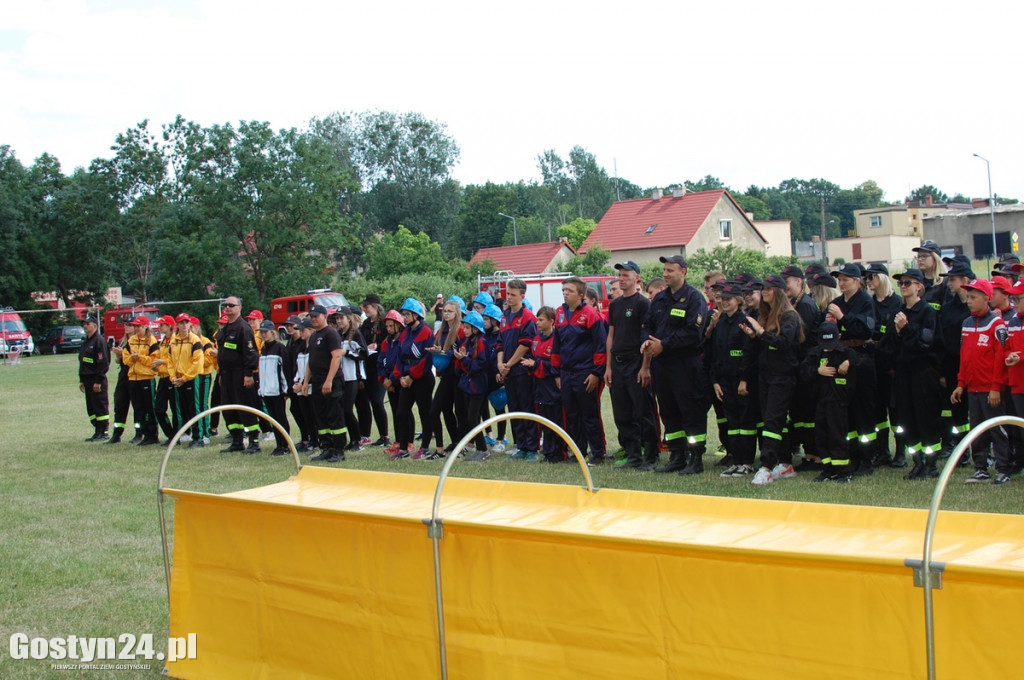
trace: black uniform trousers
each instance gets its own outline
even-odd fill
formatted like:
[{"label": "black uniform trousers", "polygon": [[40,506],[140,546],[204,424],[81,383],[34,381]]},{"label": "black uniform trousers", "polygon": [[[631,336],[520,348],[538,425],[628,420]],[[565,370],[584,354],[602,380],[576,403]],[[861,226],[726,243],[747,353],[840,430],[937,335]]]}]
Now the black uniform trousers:
[{"label": "black uniform trousers", "polygon": [[170,378],[166,377],[160,377],[157,381],[154,405],[154,411],[156,415],[156,419],[164,435],[170,440],[180,423],[173,424],[168,416],[168,412],[172,397],[172,387]]},{"label": "black uniform trousers", "polygon": [[366,372],[366,378],[357,398],[356,405],[360,430],[363,436],[370,436],[372,422],[376,424],[379,437],[388,437],[389,423],[387,411],[384,405],[385,391],[383,385],[378,381],[377,367],[372,354],[369,359],[364,362],[364,368]]},{"label": "black uniform trousers", "polygon": [[584,456],[589,443],[591,455],[596,459],[603,459],[606,453],[603,429],[600,417],[600,389],[596,388],[590,392],[586,391],[585,382],[588,376],[593,375],[588,371],[573,371],[562,368],[560,373],[562,404],[565,416],[566,430]]},{"label": "black uniform trousers", "polygon": [[[281,395],[275,396],[267,396],[261,397],[266,408],[268,415],[279,423],[286,433],[290,433],[290,429],[285,406],[285,396]],[[276,445],[278,449],[288,448],[289,440],[287,435],[283,434],[271,425],[271,427],[275,435]]]},{"label": "black uniform trousers", "polygon": [[[220,373],[221,391],[221,399],[223,404],[234,404],[258,408],[256,387],[244,387],[244,377],[252,377],[252,370],[240,368],[238,369],[222,369]],[[241,441],[246,433],[254,438],[259,430],[257,423],[257,416],[251,413],[237,410],[226,410],[223,415],[228,431],[236,441]]]},{"label": "black uniform trousers", "polygon": [[[510,372],[504,381],[508,402],[508,411],[513,412],[523,412],[532,413],[534,404],[534,391],[533,378],[526,371],[518,373]],[[521,451],[534,452],[539,451],[539,431],[536,422],[523,419],[516,419],[511,421],[511,426],[516,447]]]},{"label": "black uniform trousers", "polygon": [[759,376],[759,395],[763,427],[762,433],[761,466],[771,469],[781,462],[791,462],[791,453],[785,435],[785,431],[793,395],[796,385],[795,374],[767,374],[762,371]]},{"label": "black uniform trousers", "polygon": [[655,425],[654,399],[651,390],[638,382],[638,375],[642,365],[643,357],[638,351],[625,354],[612,354],[609,358],[612,380],[609,390],[614,422],[616,426],[619,445],[625,450],[627,458],[631,461],[641,461],[643,453],[656,458],[659,446]]},{"label": "black uniform trousers", "polygon": [[[179,387],[172,387],[172,392],[174,408],[174,421],[175,431],[180,428],[197,414],[197,399],[195,379],[183,382]],[[189,428],[188,433],[195,442],[199,439],[198,421]]]},{"label": "black uniform trousers", "polygon": [[429,422],[431,403],[435,380],[432,373],[428,372],[421,378],[413,381],[409,388],[399,387],[399,406],[396,418],[396,440],[399,445],[399,450],[407,451],[415,438],[415,428],[413,416],[413,406],[416,406],[422,427],[426,428],[425,423]]},{"label": "black uniform trousers", "polygon": [[157,437],[157,425],[155,411],[155,378],[145,380],[130,380],[129,384],[133,413],[133,417],[143,436],[153,438]]},{"label": "black uniform trousers", "polygon": [[319,439],[319,448],[325,452],[330,451],[341,452],[347,442],[345,423],[340,395],[331,394],[327,395],[322,394],[321,389],[322,383],[311,383],[312,390],[309,398],[311,403]]},{"label": "black uniform trousers", "polygon": [[[80,378],[85,392],[87,414],[97,433],[107,432],[109,421],[109,409],[108,382],[105,375],[99,376],[89,376]],[[93,387],[100,384],[100,391],[96,392]]]},{"label": "black uniform trousers", "polygon": [[130,387],[126,369],[119,370],[119,372],[113,395],[114,411],[114,430],[123,429],[126,427],[126,422],[131,403]]},{"label": "black uniform trousers", "polygon": [[922,452],[926,454],[937,454],[941,448],[941,430],[942,390],[940,386],[938,369],[930,366],[916,366],[912,364],[895,368],[892,381],[893,419],[901,442],[905,443],[907,455]]},{"label": "black uniform trousers", "polygon": [[[461,428],[457,436],[459,441],[481,422],[480,417],[486,397],[482,395],[471,395],[457,388],[454,397],[456,415]],[[473,440],[477,451],[483,451],[487,449],[483,432],[481,430]]]},{"label": "black uniform trousers", "polygon": [[682,452],[689,448],[703,455],[706,448],[707,414],[709,409],[707,375],[703,369],[701,356],[672,357],[668,362],[659,357],[655,361],[656,365],[652,372],[659,374],[655,384],[659,410],[664,429],[664,436],[671,453]]}]

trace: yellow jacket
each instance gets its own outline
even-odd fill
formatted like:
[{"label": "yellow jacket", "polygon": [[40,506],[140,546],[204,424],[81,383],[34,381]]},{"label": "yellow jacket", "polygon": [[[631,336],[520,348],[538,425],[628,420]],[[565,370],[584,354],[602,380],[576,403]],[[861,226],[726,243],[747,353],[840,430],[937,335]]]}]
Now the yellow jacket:
[{"label": "yellow jacket", "polygon": [[168,377],[172,380],[180,378],[187,382],[193,380],[202,371],[204,364],[204,356],[201,342],[198,336],[191,332],[183,339],[176,333],[171,336],[168,352],[169,359],[168,366]]},{"label": "yellow jacket", "polygon": [[216,357],[212,355],[212,350],[216,349],[216,344],[205,336],[200,336],[200,342],[202,346],[204,355],[203,367],[199,374],[204,375],[209,375],[218,368]]},{"label": "yellow jacket", "polygon": [[160,378],[166,378],[170,377],[169,370],[169,365],[171,361],[170,352],[170,340],[173,334],[165,336],[159,341],[157,355],[155,358],[159,358],[164,361],[156,369]]},{"label": "yellow jacket", "polygon": [[[150,367],[152,360],[158,357],[158,342],[152,336],[140,337],[134,335],[129,338],[127,346],[122,351],[122,358],[125,365],[129,366],[128,375],[129,380],[135,381],[150,380],[156,377],[156,373]],[[132,359],[132,355],[138,353],[138,359]]]}]

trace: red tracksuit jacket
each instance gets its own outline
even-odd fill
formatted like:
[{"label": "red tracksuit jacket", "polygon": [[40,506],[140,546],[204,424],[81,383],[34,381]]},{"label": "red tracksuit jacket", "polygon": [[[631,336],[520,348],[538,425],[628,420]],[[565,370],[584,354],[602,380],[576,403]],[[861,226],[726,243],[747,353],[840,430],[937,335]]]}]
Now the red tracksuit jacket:
[{"label": "red tracksuit jacket", "polygon": [[979,316],[972,314],[964,320],[961,333],[960,366],[958,377],[958,386],[969,392],[977,392],[1002,391],[1007,381],[1006,373],[1004,345],[1007,339],[1006,325],[1000,315],[990,310]]}]

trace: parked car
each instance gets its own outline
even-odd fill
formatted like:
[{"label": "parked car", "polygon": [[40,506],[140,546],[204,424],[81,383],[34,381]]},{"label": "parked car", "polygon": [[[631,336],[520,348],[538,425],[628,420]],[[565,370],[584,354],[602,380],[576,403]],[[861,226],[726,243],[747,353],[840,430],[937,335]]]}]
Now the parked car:
[{"label": "parked car", "polygon": [[80,326],[65,325],[50,328],[36,343],[38,354],[55,354],[69,352],[77,352],[87,337],[84,329]]},{"label": "parked car", "polygon": [[34,351],[34,344],[33,339],[20,316],[10,307],[0,309],[0,356],[6,356],[11,352],[17,351],[20,355],[31,355]]}]

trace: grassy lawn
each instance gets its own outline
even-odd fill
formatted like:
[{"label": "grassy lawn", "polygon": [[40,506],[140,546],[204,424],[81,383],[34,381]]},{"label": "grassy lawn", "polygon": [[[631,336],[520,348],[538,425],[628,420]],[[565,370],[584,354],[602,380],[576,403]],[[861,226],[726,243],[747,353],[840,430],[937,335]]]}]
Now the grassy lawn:
[{"label": "grassy lawn", "polygon": [[[74,355],[24,358],[19,366],[0,366],[0,493],[5,505],[0,527],[0,641],[0,679],[67,677],[67,671],[51,670],[49,660],[12,660],[6,648],[12,633],[21,632],[33,637],[86,636],[117,637],[124,633],[153,633],[155,651],[164,651],[168,616],[156,500],[156,480],[164,448],[83,443],[91,432],[77,383]],[[755,488],[747,480],[718,478],[716,467],[697,477],[628,472],[605,465],[592,470],[598,487],[771,499],[927,508],[933,487],[932,482],[903,482],[903,471],[886,469],[847,485],[812,484],[809,476]],[[289,458],[219,454],[220,442],[199,452],[180,450],[171,458],[167,486],[219,493],[267,484],[285,479],[294,469]],[[960,470],[949,490],[944,507],[953,510],[1024,513],[1023,478],[1002,487],[962,484],[968,473]],[[497,456],[482,464],[459,463],[453,467],[454,475],[582,485],[581,471],[573,466],[531,465]],[[388,461],[380,449],[368,448],[339,465],[351,468],[437,474],[443,462]],[[115,677],[158,677],[162,664],[154,660],[150,671],[109,671]],[[617,448],[606,398],[605,416],[610,451]]]}]

